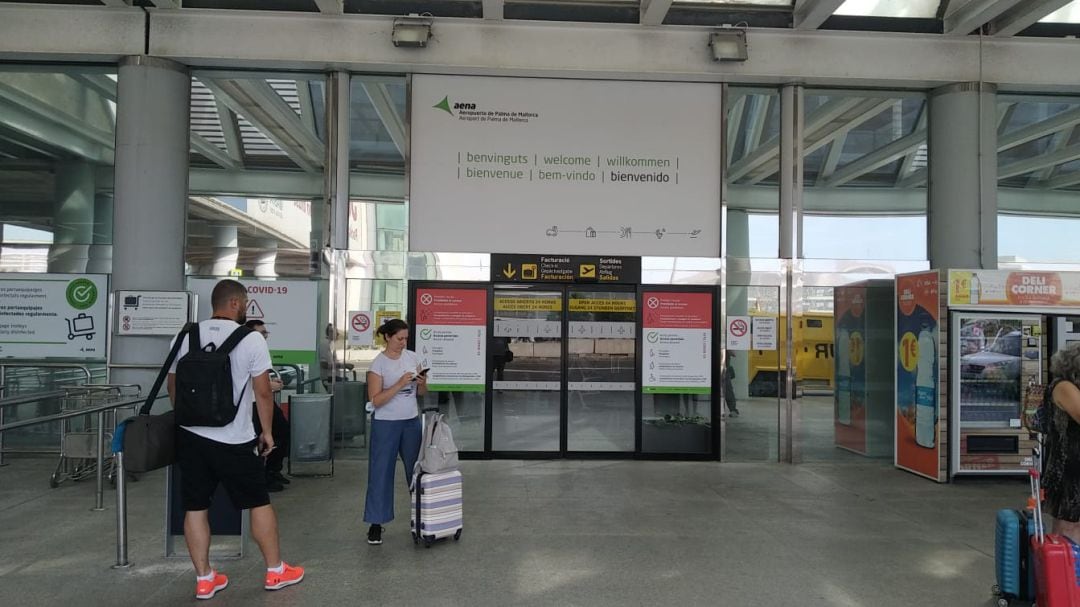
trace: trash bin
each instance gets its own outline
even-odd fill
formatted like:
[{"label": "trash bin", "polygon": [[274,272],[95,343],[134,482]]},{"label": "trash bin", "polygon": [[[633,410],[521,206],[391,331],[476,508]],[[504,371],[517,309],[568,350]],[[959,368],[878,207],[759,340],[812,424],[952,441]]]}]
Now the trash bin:
[{"label": "trash bin", "polygon": [[333,446],[331,430],[331,421],[333,417],[333,407],[331,395],[325,394],[293,394],[290,399],[289,413],[290,433],[289,471],[290,475],[305,475],[294,470],[294,464],[329,463],[329,472],[314,473],[313,475],[333,475]]},{"label": "trash bin", "polygon": [[342,381],[334,384],[334,426],[333,433],[335,437],[343,442],[343,446],[353,446],[353,441],[358,437],[363,436],[362,446],[367,447],[367,414],[365,407],[367,400],[366,382]]}]

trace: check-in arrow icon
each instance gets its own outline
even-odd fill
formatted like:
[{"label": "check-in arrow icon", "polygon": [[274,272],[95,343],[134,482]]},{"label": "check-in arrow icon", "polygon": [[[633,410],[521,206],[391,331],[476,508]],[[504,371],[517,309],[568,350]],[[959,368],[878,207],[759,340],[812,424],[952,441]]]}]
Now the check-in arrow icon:
[{"label": "check-in arrow icon", "polygon": [[517,272],[513,268],[512,264],[508,263],[505,268],[502,272],[506,278],[511,279],[515,276]]}]

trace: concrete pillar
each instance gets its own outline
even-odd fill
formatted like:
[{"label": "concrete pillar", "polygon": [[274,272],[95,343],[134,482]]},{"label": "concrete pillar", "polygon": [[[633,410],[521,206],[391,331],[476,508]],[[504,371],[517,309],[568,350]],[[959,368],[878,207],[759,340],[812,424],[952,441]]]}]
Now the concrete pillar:
[{"label": "concrete pillar", "polygon": [[94,212],[93,245],[90,247],[87,266],[87,273],[112,273],[112,240],[114,201],[114,196],[110,193],[98,193],[95,197]]},{"label": "concrete pillar", "polygon": [[90,246],[93,240],[95,204],[95,191],[94,168],[89,162],[60,162],[55,173],[53,228],[53,244],[50,248],[48,266],[48,271],[58,273],[86,273]]},{"label": "concrete pillar", "polygon": [[[749,224],[747,211],[742,209],[729,209],[726,214],[727,225],[725,229],[727,260],[727,281],[726,306],[728,315],[746,315],[748,311],[748,288],[750,273]],[[731,364],[735,372],[733,384],[737,400],[748,398],[749,381],[748,366],[749,352],[737,352]]]},{"label": "concrete pillar", "polygon": [[277,277],[276,268],[276,263],[278,251],[278,244],[276,240],[272,239],[263,239],[258,242],[254,270],[254,276],[258,279],[273,279]]},{"label": "concrete pillar", "polygon": [[238,268],[239,254],[238,229],[233,225],[218,225],[212,226],[213,242],[213,261],[210,266],[208,275],[218,277],[227,277],[233,269]]},{"label": "concrete pillar", "polygon": [[[141,56],[122,59],[119,69],[116,148],[113,277],[114,290],[150,290],[185,291],[184,256],[188,192],[190,72],[184,66],[165,60]],[[145,394],[149,389],[167,353],[170,338],[114,336],[110,362],[121,365],[140,365],[144,368],[114,368],[111,377],[113,382],[142,384]]]},{"label": "concrete pillar", "polygon": [[931,268],[968,268],[997,269],[997,129],[996,86],[983,83],[960,83],[933,90],[929,97],[929,155],[928,251]]}]

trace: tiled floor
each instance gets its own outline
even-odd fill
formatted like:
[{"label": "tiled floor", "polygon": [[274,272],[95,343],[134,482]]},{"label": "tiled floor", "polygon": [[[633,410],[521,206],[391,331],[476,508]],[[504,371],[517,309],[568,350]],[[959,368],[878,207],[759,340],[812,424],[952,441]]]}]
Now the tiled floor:
[{"label": "tiled floor", "polygon": [[[384,546],[366,546],[361,512],[365,466],[361,461],[342,461],[331,479],[298,479],[276,497],[286,558],[308,567],[308,578],[298,587],[272,594],[261,590],[261,560],[252,544],[244,560],[218,562],[233,582],[214,602],[223,605],[419,605],[438,595],[440,605],[838,605],[848,607],[992,605],[994,510],[1022,502],[1026,487],[1022,480],[992,480],[941,486],[876,463],[784,465],[607,461],[466,462],[466,529],[461,542],[416,549],[409,538],[405,488],[400,488],[398,519],[388,527]],[[130,486],[132,568],[116,572],[108,567],[115,559],[113,493],[107,493],[108,512],[92,513],[93,483],[66,484],[52,491],[46,484],[52,461],[18,459],[0,470],[0,605],[191,605],[194,579],[187,559],[163,559],[163,474],[155,473]]]}]

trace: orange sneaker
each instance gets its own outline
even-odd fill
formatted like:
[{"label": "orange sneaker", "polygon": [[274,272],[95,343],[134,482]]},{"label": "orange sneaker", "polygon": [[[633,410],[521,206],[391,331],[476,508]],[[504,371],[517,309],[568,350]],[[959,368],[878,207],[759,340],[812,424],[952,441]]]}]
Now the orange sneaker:
[{"label": "orange sneaker", "polygon": [[300,583],[304,577],[304,569],[301,567],[293,567],[282,561],[283,571],[278,573],[267,571],[266,575],[264,588],[271,591],[278,590]]},{"label": "orange sneaker", "polygon": [[215,571],[213,573],[214,577],[210,580],[204,580],[197,581],[196,592],[196,598],[203,600],[210,599],[214,597],[218,591],[225,589],[228,585],[228,577]]}]

